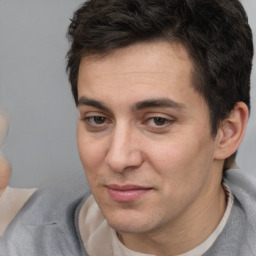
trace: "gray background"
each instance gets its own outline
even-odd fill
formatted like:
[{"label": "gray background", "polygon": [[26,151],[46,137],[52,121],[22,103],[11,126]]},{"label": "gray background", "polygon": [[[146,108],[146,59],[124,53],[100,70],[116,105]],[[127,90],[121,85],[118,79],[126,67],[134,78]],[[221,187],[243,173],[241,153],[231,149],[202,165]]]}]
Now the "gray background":
[{"label": "gray background", "polygon": [[[73,102],[65,70],[65,55],[68,48],[68,43],[65,36],[67,27],[73,12],[82,2],[78,0],[0,0],[0,106],[8,115],[10,122],[10,129],[8,139],[5,144],[4,151],[12,166],[11,186],[20,187],[41,187],[50,184],[70,182],[71,186],[75,182],[84,183],[85,179],[76,148],[76,126],[77,112]],[[256,66],[252,74],[252,110],[247,132],[238,154],[238,164],[246,171],[252,173],[256,176],[256,85]],[[250,23],[255,35],[256,31],[256,7],[255,0],[244,0],[243,3],[248,13]]]}]

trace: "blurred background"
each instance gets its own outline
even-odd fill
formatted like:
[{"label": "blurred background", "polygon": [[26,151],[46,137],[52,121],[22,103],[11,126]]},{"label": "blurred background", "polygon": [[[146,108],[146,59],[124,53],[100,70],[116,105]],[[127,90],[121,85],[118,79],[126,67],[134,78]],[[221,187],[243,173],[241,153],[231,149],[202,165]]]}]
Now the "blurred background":
[{"label": "blurred background", "polygon": [[[0,107],[8,116],[10,124],[9,134],[4,146],[4,151],[12,167],[11,186],[20,187],[44,187],[42,186],[68,182],[71,184],[75,181],[77,185],[86,183],[82,166],[79,159],[76,144],[76,128],[77,112],[72,97],[65,69],[65,57],[68,47],[66,36],[66,31],[73,13],[83,1],[79,0],[0,0]],[[252,73],[252,109],[246,135],[238,153],[237,163],[244,171],[252,173],[256,176],[256,66]],[[255,0],[241,0],[247,12],[254,35],[256,35],[256,7]]]}]

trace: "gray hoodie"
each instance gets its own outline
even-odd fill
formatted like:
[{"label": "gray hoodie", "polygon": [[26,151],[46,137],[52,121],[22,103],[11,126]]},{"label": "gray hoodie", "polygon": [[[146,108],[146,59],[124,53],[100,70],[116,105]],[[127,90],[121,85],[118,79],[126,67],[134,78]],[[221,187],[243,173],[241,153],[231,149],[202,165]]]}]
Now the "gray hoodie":
[{"label": "gray hoodie", "polygon": [[[81,188],[76,188],[71,191],[66,191],[62,189],[46,190],[40,190],[34,193],[34,194],[23,207],[5,231],[0,241],[0,256],[46,256],[65,256],[88,255],[83,245],[78,228],[78,217],[81,207],[90,194],[89,190],[84,196]],[[224,229],[210,249],[203,256],[256,256],[256,180],[240,170],[227,170],[223,179],[230,188],[234,196],[234,202],[229,219]],[[109,255],[98,255],[101,256],[111,256]]]}]

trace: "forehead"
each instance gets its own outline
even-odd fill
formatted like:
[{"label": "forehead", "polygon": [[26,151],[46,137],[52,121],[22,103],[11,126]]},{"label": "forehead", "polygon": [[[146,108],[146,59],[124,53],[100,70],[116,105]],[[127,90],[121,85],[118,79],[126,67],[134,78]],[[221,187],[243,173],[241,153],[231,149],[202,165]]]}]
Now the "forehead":
[{"label": "forehead", "polygon": [[[191,79],[192,73],[192,63],[186,50],[181,44],[164,42],[160,41],[161,42],[139,43],[131,46],[118,49],[106,55],[102,56],[98,55],[83,57],[80,64],[78,76],[78,85],[89,85],[96,82],[103,77],[108,78],[117,78],[134,77],[139,78],[138,74],[142,74],[141,79],[152,78],[159,78],[157,79],[165,78],[164,75],[183,81],[185,77]],[[104,84],[107,85],[107,79]]]},{"label": "forehead", "polygon": [[128,102],[146,100],[152,98],[164,98],[169,97],[175,101],[183,104],[192,93],[197,93],[192,85],[192,77],[193,67],[192,62],[187,51],[183,45],[179,43],[172,43],[160,41],[161,42],[141,43],[119,49],[112,52],[104,56],[96,56],[84,57],[81,61],[78,78],[78,100],[82,97],[96,98],[98,100],[111,99],[111,102],[117,100],[123,100],[123,102]]},{"label": "forehead", "polygon": [[118,60],[118,64],[123,64],[125,63],[136,64],[138,67],[140,63],[134,61],[137,57],[139,60],[141,56],[144,55],[144,58],[140,61],[147,61],[149,65],[154,61],[161,59],[161,61],[168,62],[169,57],[170,58],[180,59],[180,61],[190,61],[190,57],[188,52],[181,42],[176,41],[170,42],[166,40],[154,40],[156,41],[141,42],[135,43],[131,45],[124,47],[118,48],[106,53],[100,54],[85,55],[81,60],[81,62],[85,62],[89,65],[90,64],[95,64],[99,63],[103,64],[109,61],[114,60]]}]

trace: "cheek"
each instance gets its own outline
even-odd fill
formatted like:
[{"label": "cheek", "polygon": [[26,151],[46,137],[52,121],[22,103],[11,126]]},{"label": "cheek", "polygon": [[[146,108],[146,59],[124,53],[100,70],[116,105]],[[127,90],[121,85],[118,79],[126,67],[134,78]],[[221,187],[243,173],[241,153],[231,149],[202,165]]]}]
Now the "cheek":
[{"label": "cheek", "polygon": [[77,139],[78,149],[81,161],[86,172],[89,173],[91,172],[96,173],[100,164],[104,163],[105,156],[105,152],[104,143],[100,140],[94,139],[82,130],[84,129],[80,127],[78,127],[77,134]]},{"label": "cheek", "polygon": [[160,190],[162,201],[161,200],[162,205],[166,205],[168,209],[173,209],[173,211],[177,210],[177,214],[179,214],[178,210],[194,201],[202,189],[210,174],[212,159],[211,147],[206,148],[204,147],[205,143],[201,142],[195,142],[188,145],[188,143],[173,143],[168,143],[168,145],[156,148],[151,156],[154,157],[154,161],[151,161],[151,166],[153,166],[158,178],[159,178]]},{"label": "cheek", "polygon": [[164,180],[173,181],[173,186],[189,183],[193,183],[197,182],[201,175],[205,175],[211,166],[213,157],[213,147],[211,142],[209,138],[202,138],[199,140],[190,138],[199,138],[194,135],[188,136],[181,136],[171,140],[167,144],[166,142],[153,147],[150,154],[151,164],[154,168],[162,177],[164,182],[166,181]]},{"label": "cheek", "polygon": [[[167,137],[166,141],[160,143],[156,143],[153,147],[146,147],[150,149],[150,153],[147,154],[150,155],[149,159],[151,159],[151,164],[155,166],[157,171],[157,169],[161,170],[165,170],[167,173],[171,173],[175,171],[175,170],[178,171],[179,167],[181,167],[186,164],[186,161],[190,161],[191,158],[192,160],[193,154],[194,149],[189,149],[190,145],[189,145],[182,139],[183,140],[173,139],[168,139]],[[159,166],[159,168],[156,167]]]}]

